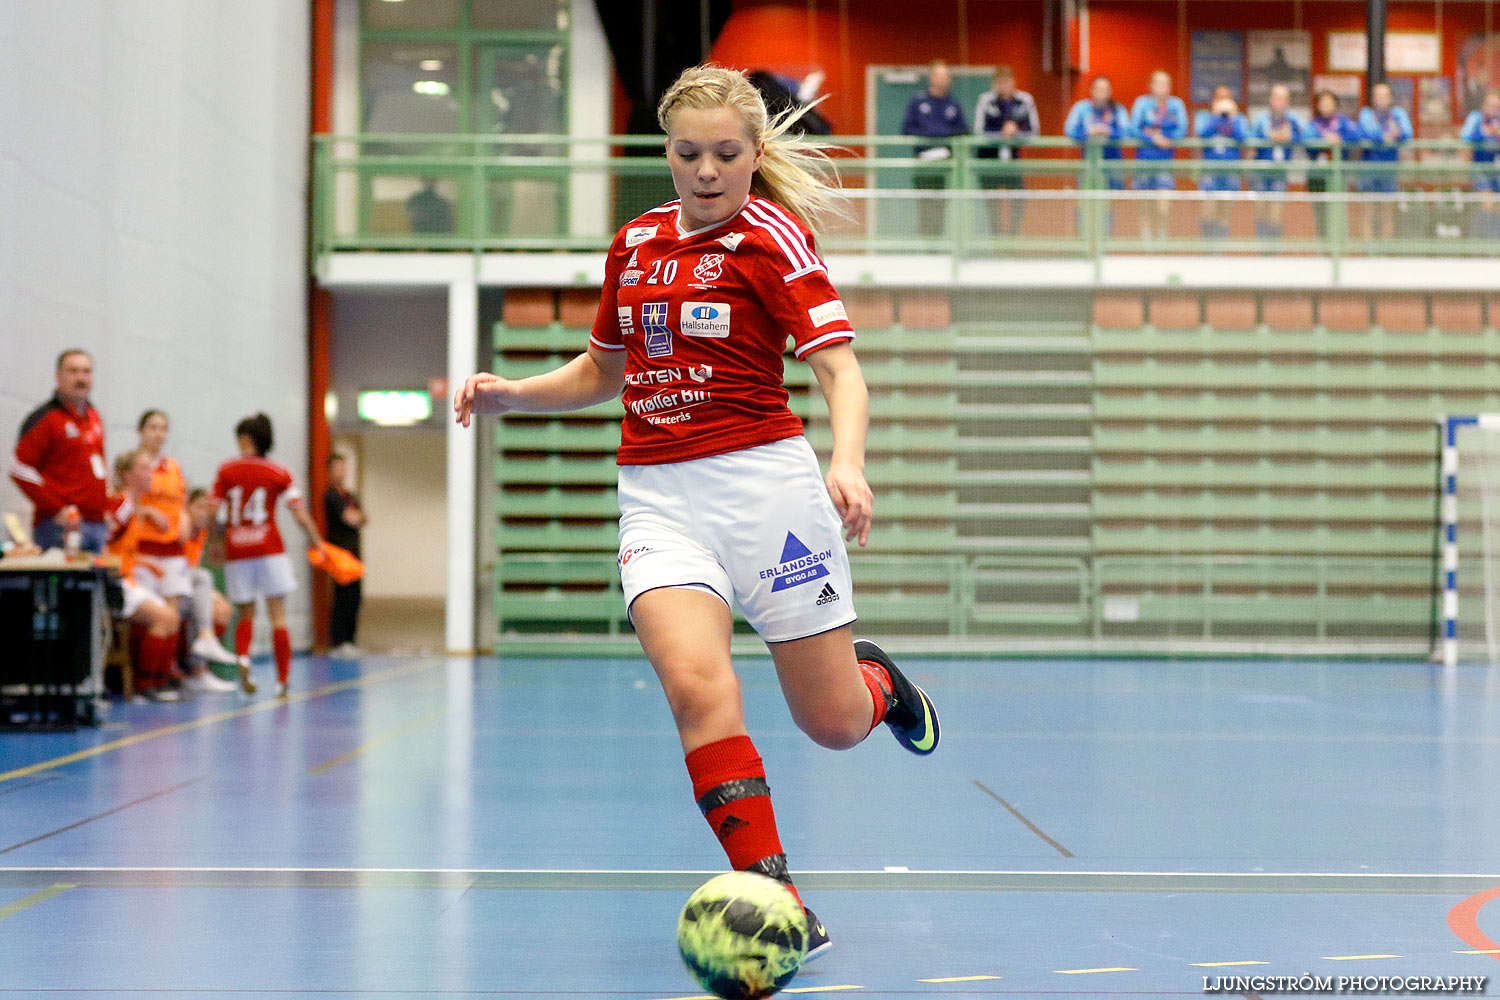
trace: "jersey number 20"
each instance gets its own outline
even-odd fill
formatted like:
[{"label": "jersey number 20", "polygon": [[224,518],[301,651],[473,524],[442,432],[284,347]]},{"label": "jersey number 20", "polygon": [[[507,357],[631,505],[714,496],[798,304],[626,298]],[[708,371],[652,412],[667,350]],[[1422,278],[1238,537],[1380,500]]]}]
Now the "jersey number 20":
[{"label": "jersey number 20", "polygon": [[665,261],[665,267],[662,259],[657,259],[653,264],[651,273],[647,280],[647,284],[656,285],[654,284],[669,285],[674,281],[678,268],[676,259],[669,259]]}]

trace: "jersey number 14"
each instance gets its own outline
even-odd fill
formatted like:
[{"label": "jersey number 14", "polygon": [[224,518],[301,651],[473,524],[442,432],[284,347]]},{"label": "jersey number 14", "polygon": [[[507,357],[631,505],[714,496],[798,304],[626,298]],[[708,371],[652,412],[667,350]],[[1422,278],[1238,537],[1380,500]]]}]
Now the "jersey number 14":
[{"label": "jersey number 14", "polygon": [[241,524],[262,525],[268,518],[265,487],[257,487],[250,493],[248,501],[244,501],[243,486],[235,485],[226,492],[229,502],[228,523],[232,525]]}]

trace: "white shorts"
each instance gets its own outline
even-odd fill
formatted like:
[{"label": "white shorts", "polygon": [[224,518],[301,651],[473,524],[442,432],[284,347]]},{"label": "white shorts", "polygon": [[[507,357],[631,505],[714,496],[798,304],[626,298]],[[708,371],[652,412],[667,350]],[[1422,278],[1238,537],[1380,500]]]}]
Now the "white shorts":
[{"label": "white shorts", "polygon": [[283,596],[296,590],[296,581],[289,556],[285,552],[272,555],[225,562],[224,571],[226,597],[235,605],[252,603],[258,598],[270,598]]},{"label": "white shorts", "polygon": [[125,578],[121,580],[124,601],[121,616],[124,620],[132,619],[141,608],[148,604],[164,605],[163,600],[154,592],[138,584],[133,579]]},{"label": "white shorts", "polygon": [[186,556],[145,556],[137,555],[132,576],[135,582],[160,597],[169,599],[190,596],[192,591],[191,568]]},{"label": "white shorts", "polygon": [[839,517],[826,490],[815,454],[804,437],[798,436],[762,446],[680,463],[621,467],[619,476],[620,532],[619,564],[627,609],[642,592],[663,587],[706,589],[730,604],[737,601],[747,620],[766,642],[790,641],[828,631],[855,621],[850,570]]}]

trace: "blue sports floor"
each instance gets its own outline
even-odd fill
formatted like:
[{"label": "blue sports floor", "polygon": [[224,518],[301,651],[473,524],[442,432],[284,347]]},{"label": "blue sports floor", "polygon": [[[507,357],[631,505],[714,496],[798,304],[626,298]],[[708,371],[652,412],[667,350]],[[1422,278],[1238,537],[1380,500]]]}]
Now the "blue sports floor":
[{"label": "blue sports floor", "polygon": [[[1228,996],[1260,997],[1262,982],[1227,977],[1492,976],[1500,967],[1500,855],[1500,672],[1471,667],[1447,674],[1424,663],[904,660],[942,709],[943,745],[926,760],[904,754],[883,730],[847,754],[819,750],[792,727],[766,658],[740,661],[752,731],[766,761],[784,842],[805,897],[828,927],[836,946],[791,983],[795,990],[870,998],[1198,996],[1222,982]],[[117,705],[104,728],[73,733],[0,733],[0,997],[181,998],[385,997],[674,998],[702,996],[674,953],[675,917],[689,890],[725,863],[695,806],[663,699],[643,660],[366,658],[357,662],[298,659],[291,700],[206,695],[187,705]]]}]

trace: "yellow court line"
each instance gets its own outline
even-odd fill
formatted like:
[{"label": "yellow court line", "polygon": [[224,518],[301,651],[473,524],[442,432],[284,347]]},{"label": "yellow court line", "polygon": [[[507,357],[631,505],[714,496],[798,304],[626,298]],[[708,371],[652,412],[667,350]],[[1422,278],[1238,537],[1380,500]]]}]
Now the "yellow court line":
[{"label": "yellow court line", "polygon": [[989,980],[997,980],[1003,977],[990,975],[976,975],[972,976],[921,979],[918,982],[931,983],[944,983],[965,982]]},{"label": "yellow court line", "polygon": [[813,987],[793,988],[785,989],[780,992],[788,993],[812,993],[836,991],[857,990],[865,988],[864,986],[843,984],[845,985],[837,985]]},{"label": "yellow court line", "polygon": [[1400,955],[1388,954],[1367,954],[1365,955],[1331,956],[1323,956],[1323,960],[1338,961],[1344,961],[1374,959],[1390,959],[1404,957]]},{"label": "yellow court line", "polygon": [[1058,974],[1087,974],[1132,971],[1139,971],[1138,969],[1130,967],[1109,967],[1105,968],[1072,969],[1066,970],[1053,970]]},{"label": "yellow court line", "polygon": [[78,887],[76,883],[55,883],[45,889],[41,890],[0,908],[0,920],[6,919],[31,907],[54,897],[70,889]]},{"label": "yellow court line", "polygon": [[354,748],[313,767],[306,772],[308,776],[316,776],[351,760],[363,753],[389,740],[425,725],[446,714],[446,707],[430,713],[402,726],[375,737]]},{"label": "yellow court line", "polygon": [[1196,967],[1223,967],[1236,966],[1259,965],[1271,964],[1265,961],[1253,960],[1246,960],[1242,961],[1204,962],[1190,964]]},{"label": "yellow court line", "polygon": [[205,716],[192,720],[140,732],[32,765],[0,773],[0,783],[24,777],[122,749],[160,737],[174,735],[295,703],[322,697],[368,684],[433,669],[442,661],[420,663],[369,674],[280,698],[266,699],[251,705]]},{"label": "yellow court line", "polygon": [[1500,949],[1481,949],[1479,950],[1462,950],[1453,952],[1456,954],[1474,954],[1472,955],[1482,954],[1491,955],[1496,954],[1500,954]]}]

